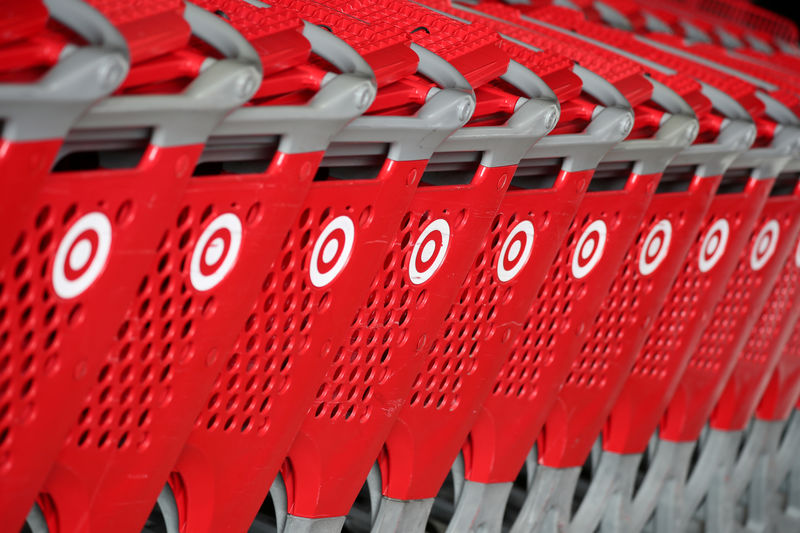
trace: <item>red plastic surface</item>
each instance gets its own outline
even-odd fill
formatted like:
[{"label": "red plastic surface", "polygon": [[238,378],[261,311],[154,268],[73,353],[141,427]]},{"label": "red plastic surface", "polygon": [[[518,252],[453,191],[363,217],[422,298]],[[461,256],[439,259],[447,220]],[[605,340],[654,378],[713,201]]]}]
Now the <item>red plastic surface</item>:
[{"label": "red plastic surface", "polygon": [[[800,396],[800,322],[796,322],[788,339],[779,357],[777,365],[764,392],[757,409],[756,416],[762,420],[775,421],[788,419]],[[798,258],[800,246],[795,251],[794,259],[796,267],[800,270],[800,262]]]},{"label": "red plastic surface", "polygon": [[[202,147],[196,145],[166,148],[149,145],[136,168],[121,170],[95,170],[60,172],[44,175],[37,193],[29,199],[29,208],[8,230],[14,241],[10,261],[2,265],[3,293],[3,372],[9,375],[8,387],[4,392],[4,411],[8,414],[1,423],[3,481],[0,508],[6,526],[18,531],[78,414],[82,402],[102,364],[102,355],[110,346],[121,317],[138,284],[138,275],[154,258],[156,245],[164,230],[163,219],[173,213]],[[43,152],[26,164],[38,169],[31,180],[51,169],[52,155]],[[49,145],[54,153],[60,142]]]},{"label": "red plastic surface", "polygon": [[651,201],[633,244],[629,249],[605,300],[561,390],[556,404],[544,428],[544,449],[540,451],[541,463],[557,467],[581,466],[585,461],[619,394],[646,339],[647,334],[693,242],[720,179],[716,178],[695,178],[686,192],[658,194]]},{"label": "red plastic surface", "polygon": [[[106,336],[114,342],[92,351],[97,359],[87,372],[92,392],[81,396],[82,408],[79,416],[65,418],[75,425],[43,490],[40,503],[52,531],[139,531],[181,450],[224,358],[220,354],[234,343],[237,327],[244,322],[262,276],[281,246],[281,228],[287,228],[300,207],[322,153],[276,154],[263,174],[204,175],[180,182],[188,188],[183,194],[166,198],[170,209],[151,219],[155,225],[153,242],[140,246],[151,260],[129,271],[132,298],[115,300],[126,313],[110,315]],[[151,174],[145,165],[134,183],[145,197],[162,194],[142,183],[155,180],[162,188],[175,180],[169,177],[177,171],[188,178],[201,147],[194,147],[191,158],[184,156],[165,171]]]},{"label": "red plastic surface", "polygon": [[494,382],[491,394],[484,402],[482,411],[471,432],[464,451],[467,478],[479,482],[507,482],[515,478],[556,399],[557,394],[600,306],[627,248],[635,236],[636,230],[654,191],[659,175],[643,176],[631,175],[624,191],[590,192],[585,196],[573,220],[531,308],[521,318],[522,330],[509,350],[504,351],[502,368]]},{"label": "red plastic surface", "polygon": [[[742,193],[716,194],[703,223],[657,318],[609,417],[603,436],[603,445],[606,450],[617,453],[642,453],[675,391],[681,385],[681,377],[691,355],[698,345],[700,336],[711,318],[713,308],[723,295],[726,285],[746,244],[772,184],[770,180],[750,180]],[[729,227],[727,242],[721,240],[721,226]],[[680,392],[675,398],[681,398]]]},{"label": "red plastic surface", "polygon": [[697,440],[717,400],[756,321],[785,260],[795,242],[799,223],[794,201],[773,197],[766,202],[747,245],[703,334],[682,376],[679,387],[667,410],[660,434],[661,438],[677,441]]},{"label": "red plastic surface", "polygon": [[[762,284],[769,288],[769,293],[755,296],[751,299],[752,305],[742,310],[742,317],[736,322],[734,317],[729,315],[731,333],[735,333],[727,344],[719,347],[726,354],[732,352],[736,361],[710,417],[710,424],[713,428],[727,431],[744,430],[750,420],[780,354],[779,350],[766,351],[774,337],[779,336],[776,328],[783,318],[792,318],[792,309],[800,305],[797,301],[797,271],[793,256],[800,231],[800,192],[793,195],[770,197],[761,216],[762,221],[775,221],[780,229],[776,249],[770,263],[761,270],[763,278]],[[763,307],[759,319],[752,316]],[[790,332],[791,322],[784,326]],[[742,338],[750,332],[749,338]]]}]

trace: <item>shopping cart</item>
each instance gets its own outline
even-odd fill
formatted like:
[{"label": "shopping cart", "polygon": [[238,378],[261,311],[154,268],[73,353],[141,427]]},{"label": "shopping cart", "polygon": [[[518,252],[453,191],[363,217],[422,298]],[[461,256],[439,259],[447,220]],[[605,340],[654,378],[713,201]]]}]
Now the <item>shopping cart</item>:
[{"label": "shopping cart", "polygon": [[[359,117],[335,136],[324,157],[319,175],[326,178],[315,182],[277,263],[266,276],[262,292],[244,327],[239,326],[237,344],[229,357],[233,362],[224,368],[170,481],[181,529],[216,531],[246,529],[256,516],[254,527],[265,527],[266,513],[257,513],[328,368],[337,356],[336,347],[347,340],[347,330],[369,289],[372,277],[380,265],[414,194],[432,151],[448,134],[468,120],[474,108],[474,95],[468,82],[446,62],[416,45],[409,49],[406,33],[379,22],[368,25],[311,3],[293,2],[284,4],[308,20],[349,41],[381,76],[376,100],[366,116]],[[348,209],[354,210],[359,232],[346,261],[333,276],[314,249],[322,252],[342,236],[323,234],[336,218],[349,217]],[[241,431],[242,423],[251,417],[258,427],[255,431]],[[339,416],[351,417],[354,413],[342,411]]]},{"label": "shopping cart", "polygon": [[[13,373],[12,417],[5,421],[6,457],[11,460],[3,477],[3,518],[8,528],[20,527],[38,492],[103,362],[102,353],[109,348],[126,304],[133,296],[147,264],[155,257],[155,248],[164,230],[164,218],[171,216],[188,181],[190,168],[210,127],[230,108],[240,104],[248,97],[229,83],[209,83],[206,78],[183,93],[163,95],[157,88],[136,97],[124,95],[103,100],[71,126],[52,170],[42,179],[22,224],[16,224],[14,253],[4,278],[4,314],[8,321],[3,337],[9,348],[6,356]],[[110,23],[88,6],[68,3],[56,8],[79,21],[77,28],[92,39],[110,40],[114,50],[126,50],[134,65],[145,57],[144,44],[160,47],[167,53],[189,39],[188,25],[180,18],[181,4],[163,4],[151,17],[174,35],[168,40],[159,39],[166,34],[135,35],[125,43]],[[257,74],[247,57],[238,56],[209,69],[212,73],[227,69],[240,83]],[[116,59],[106,64],[109,76],[125,76],[125,63]],[[191,129],[165,123],[165,117],[178,118],[190,114],[194,123]],[[121,6],[108,1],[102,8],[111,11]],[[136,108],[136,103],[146,104],[151,111]]]},{"label": "shopping cart", "polygon": [[[160,14],[144,18],[170,38],[185,33],[172,54],[137,63],[124,87],[127,94],[105,101],[87,115],[88,126],[121,129],[112,139],[129,151],[139,140],[131,128],[156,126],[154,144],[179,144],[185,137],[193,141],[173,157],[165,169],[138,164],[133,185],[148,201],[154,193],[170,207],[157,214],[151,224],[152,242],[138,243],[148,261],[124,265],[133,271],[120,279],[136,290],[129,298],[119,289],[124,317],[114,315],[106,333],[113,345],[91,350],[97,360],[87,369],[90,394],[81,397],[82,409],[72,432],[39,497],[39,509],[49,528],[61,531],[140,530],[173,465],[223,361],[221,353],[234,343],[237,326],[243,323],[260,285],[259,279],[282,245],[281,231],[299,211],[330,135],[369,105],[374,91],[368,67],[350,49],[328,45],[329,34],[322,32],[321,42],[332,50],[328,58],[344,75],[330,80],[332,95],[315,99],[298,109],[287,106],[249,107],[229,116],[222,127],[215,129],[231,108],[242,104],[264,87],[260,54],[222,18],[190,4],[175,3],[165,12],[162,4],[148,4]],[[274,36],[286,52],[295,43],[293,57],[283,56],[285,68],[306,62],[309,47],[300,33],[301,23],[294,15],[273,11],[268,24],[248,32],[262,51]],[[262,135],[245,160],[228,165],[218,145],[205,144],[213,129],[218,142],[234,135]],[[100,6],[125,34],[143,21],[129,21],[127,9],[116,11],[104,4]],[[329,74],[324,70],[308,69],[306,89],[315,89]],[[165,194],[159,189],[181,183],[180,194]],[[147,94],[155,87],[167,95]],[[286,83],[285,90],[294,91],[299,87]],[[145,38],[143,45],[159,48]],[[145,160],[156,159],[158,154],[145,155]],[[112,164],[125,161],[121,155]]]},{"label": "shopping cart", "polygon": [[121,37],[114,28],[81,2],[49,2],[31,1],[4,12],[0,21],[3,31],[0,41],[0,113],[3,125],[0,131],[0,169],[4,191],[0,203],[0,223],[4,229],[0,234],[0,265],[9,269],[13,245],[27,222],[38,190],[53,164],[64,137],[72,124],[95,101],[113,91],[124,78],[128,68],[127,50]]}]

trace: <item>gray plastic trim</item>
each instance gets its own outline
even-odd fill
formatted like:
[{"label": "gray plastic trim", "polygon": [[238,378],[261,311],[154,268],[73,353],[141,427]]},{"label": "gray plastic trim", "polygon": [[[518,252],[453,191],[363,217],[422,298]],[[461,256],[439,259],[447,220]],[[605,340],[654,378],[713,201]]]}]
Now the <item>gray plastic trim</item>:
[{"label": "gray plastic trim", "polygon": [[467,123],[475,108],[475,95],[467,80],[449,63],[435,54],[416,44],[411,44],[412,48],[419,57],[418,71],[443,88],[430,91],[426,102],[418,111],[415,116],[407,117],[363,116],[357,118],[335,136],[329,151],[334,154],[337,148],[336,143],[370,143],[381,142],[390,144],[388,158],[397,161],[406,161],[428,159],[440,144],[455,130]]},{"label": "gray plastic trim", "polygon": [[483,152],[482,165],[488,167],[496,167],[517,164],[533,145],[552,130],[558,122],[560,107],[557,97],[541,79],[525,67],[513,60],[509,64],[507,71],[501,78],[527,95],[528,99],[522,103],[504,125],[500,126],[462,128],[456,131],[437,148],[437,153],[458,151]]},{"label": "gray plastic trim", "polygon": [[38,503],[34,503],[29,512],[26,518],[26,524],[32,533],[49,533],[49,528],[45,517]]},{"label": "gray plastic trim", "polygon": [[527,493],[521,510],[510,530],[510,533],[560,533],[569,530],[572,500],[577,484],[580,473],[580,467],[557,469],[538,465],[534,479]]},{"label": "gray plastic trim", "polygon": [[82,115],[93,102],[111,93],[124,79],[129,69],[128,52],[124,39],[110,22],[91,6],[77,0],[46,0],[46,4],[52,17],[84,37],[90,44],[80,47],[68,47],[65,54],[39,81],[32,83],[0,83],[0,117],[4,118],[3,138],[15,141],[32,141],[64,137],[75,120]]},{"label": "gray plastic trim", "polygon": [[750,148],[755,139],[756,133],[756,128],[751,116],[738,102],[723,92],[708,84],[701,83],[703,94],[711,101],[714,108],[726,117],[714,142],[692,145],[687,147],[673,159],[672,164],[679,165],[697,165],[696,175],[703,177],[719,176],[724,173],[738,156]]},{"label": "gray plastic trim", "polygon": [[126,95],[109,98],[98,103],[77,123],[76,129],[154,127],[152,144],[164,147],[203,143],[211,131],[230,110],[247,102],[259,87],[261,76],[261,66],[257,53],[241,35],[222,19],[188,2],[184,14],[194,34],[230,55],[224,59],[212,62],[181,94],[165,95]]},{"label": "gray plastic trim", "polygon": [[513,482],[501,483],[480,483],[466,480],[458,496],[454,514],[447,527],[446,533],[501,533],[502,525],[505,508],[513,485]]},{"label": "gray plastic trim", "polygon": [[434,502],[434,498],[418,500],[397,500],[383,496],[381,499],[376,518],[370,533],[424,533],[428,518]]},{"label": "gray plastic trim", "polygon": [[627,140],[620,143],[615,147],[603,158],[603,162],[624,161],[635,161],[633,172],[641,175],[662,172],[676,155],[691,144],[695,139],[699,131],[699,123],[692,109],[678,94],[654,79],[648,79],[653,87],[652,100],[665,109],[669,114],[662,122],[654,137],[650,139],[641,139]]},{"label": "gray plastic trim", "polygon": [[674,32],[670,26],[662,20],[653,14],[649,12],[644,13],[645,24],[648,31],[653,32],[661,33],[674,34]]},{"label": "gray plastic trim", "polygon": [[800,125],[796,116],[785,106],[768,95],[758,92],[758,97],[766,104],[766,114],[778,123],[773,139],[769,146],[757,148],[752,148],[739,156],[732,164],[731,168],[754,168],[752,178],[760,179],[776,177],[787,165],[791,160],[800,157]]},{"label": "gray plastic trim", "polygon": [[324,150],[336,134],[352,120],[367,110],[374,100],[377,88],[372,70],[359,54],[343,41],[328,31],[306,22],[302,33],[311,44],[312,50],[338,68],[342,72],[324,81],[318,92],[305,106],[270,106],[239,108],[233,111],[213,132],[209,141],[210,146],[221,137],[249,135],[282,135],[277,149],[283,153],[303,153]]},{"label": "gray plastic trim", "polygon": [[684,488],[695,444],[694,442],[673,442],[659,439],[644,480],[632,500],[629,531],[642,531],[652,518],[652,533],[676,533],[680,531],[678,518],[683,506]]},{"label": "gray plastic trim", "polygon": [[628,18],[626,17],[616,9],[601,1],[595,1],[593,4],[595,8],[605,23],[612,27],[627,31],[633,31],[633,26]]},{"label": "gray plastic trim", "polygon": [[609,533],[625,530],[631,511],[630,507],[637,471],[641,456],[634,454],[621,454],[601,453],[599,459],[591,464],[596,465],[589,488],[571,522],[571,529],[576,532],[595,531],[598,526],[603,533]]},{"label": "gray plastic trim", "polygon": [[701,454],[685,486],[685,498],[681,516],[681,523],[687,527],[705,500],[700,517],[704,520],[706,531],[727,532],[732,530],[735,501],[731,499],[731,489],[730,480],[736,461],[738,448],[743,438],[743,431],[722,431],[711,429],[706,442],[701,445]]}]

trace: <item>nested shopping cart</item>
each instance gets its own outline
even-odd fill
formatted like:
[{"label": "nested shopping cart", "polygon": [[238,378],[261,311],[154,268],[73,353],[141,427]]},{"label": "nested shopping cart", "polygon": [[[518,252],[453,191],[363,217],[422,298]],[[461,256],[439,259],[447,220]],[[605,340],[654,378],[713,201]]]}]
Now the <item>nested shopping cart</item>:
[{"label": "nested shopping cart", "polygon": [[121,37],[114,28],[81,2],[47,3],[35,0],[5,10],[0,20],[3,30],[0,42],[0,112],[3,124],[0,136],[0,169],[4,193],[0,199],[0,223],[4,229],[0,234],[0,266],[5,267],[11,259],[12,249],[30,214],[38,190],[55,161],[63,139],[73,122],[95,101],[113,91],[123,79],[128,69],[127,51]]},{"label": "nested shopping cart", "polygon": [[[107,332],[112,345],[93,352],[98,360],[86,378],[92,384],[73,429],[39,498],[39,508],[51,531],[139,530],[143,526],[188,436],[228,352],[258,293],[262,278],[278,254],[291,220],[298,215],[330,136],[355,116],[366,110],[374,95],[374,84],[369,68],[353,51],[322,30],[313,29],[307,42],[301,21],[292,13],[271,9],[268,23],[242,30],[257,46],[253,46],[223,18],[238,14],[214,14],[195,6],[178,2],[167,11],[158,9],[165,4],[142,5],[132,12],[148,14],[143,20],[127,20],[131,12],[100,6],[122,31],[138,35],[136,28],[144,22],[160,29],[171,39],[182,33],[171,54],[162,54],[164,43],[143,42],[161,54],[135,65],[125,86],[126,94],[107,101],[113,113],[102,115],[91,125],[118,128],[128,124],[142,128],[157,125],[153,141],[172,145],[186,136],[194,140],[189,154],[178,154],[163,174],[139,164],[136,184],[145,196],[162,194],[148,182],[184,184],[181,195],[164,196],[171,209],[152,219],[158,225],[152,242],[140,244],[152,260],[135,265],[132,296],[122,301],[126,309]],[[340,74],[309,65],[310,40],[331,51],[326,57]],[[272,105],[287,91],[295,98],[304,90],[307,101],[291,105]],[[278,93],[262,78],[265,73],[270,78],[286,76]],[[269,47],[282,50],[279,70],[270,63]],[[231,146],[225,143],[235,136],[246,136],[252,144]],[[230,108],[244,103],[259,90],[253,104],[228,115]],[[124,129],[120,141],[139,140]],[[147,94],[154,87],[168,93],[164,96]],[[213,129],[216,143],[207,139]]]},{"label": "nested shopping cart", "polygon": [[[367,295],[374,272],[380,268],[418,186],[431,153],[444,138],[468,120],[476,105],[469,82],[445,61],[415,44],[410,49],[406,32],[375,20],[369,25],[311,3],[293,2],[284,4],[304,18],[351,43],[381,76],[376,99],[366,116],[357,118],[336,136],[326,152],[316,181],[275,265],[267,275],[256,305],[245,323],[237,329],[239,339],[219,377],[170,481],[177,509],[177,527],[200,531],[242,531],[256,518],[255,527],[264,527],[259,509],[320,386],[324,373],[337,357],[337,347],[348,339],[348,329]],[[339,265],[328,266],[335,258],[326,256],[333,245],[345,259]],[[339,416],[351,418],[355,412],[342,410]],[[251,418],[257,424],[253,431],[245,428]],[[464,45],[463,57],[475,51]],[[348,230],[350,218],[357,233]]]},{"label": "nested shopping cart", "polygon": [[[414,354],[427,343],[425,335],[440,322],[477,252],[499,202],[511,180],[513,166],[537,139],[556,124],[558,113],[556,101],[544,84],[520,64],[511,63],[488,29],[477,26],[469,28],[459,22],[410,3],[396,2],[373,12],[360,6],[359,16],[373,22],[382,11],[397,12],[397,23],[407,30],[424,24],[425,31],[413,32],[416,43],[438,53],[459,69],[476,89],[478,100],[473,125],[460,129],[438,148],[422,178],[422,184],[399,226],[378,275],[370,278],[371,288],[352,326],[347,329],[343,342],[333,346],[334,359],[305,422],[293,446],[273,494],[281,516],[279,528],[289,532],[311,527],[340,528],[378,453],[397,406],[407,396],[417,363]],[[567,66],[556,61],[555,70]]]},{"label": "nested shopping cart", "polygon": [[[13,417],[4,421],[6,455],[10,462],[3,477],[3,515],[6,526],[20,528],[65,439],[103,362],[103,354],[109,349],[127,303],[132,299],[146,266],[155,258],[156,247],[188,181],[190,170],[212,125],[229,109],[247,100],[246,91],[231,89],[257,75],[257,64],[237,53],[207,70],[213,75],[182,91],[165,94],[157,88],[144,88],[140,96],[126,95],[134,73],[129,73],[117,96],[100,101],[70,127],[54,165],[46,164],[47,172],[29,203],[24,222],[12,228],[14,243],[10,263],[5,264],[3,313],[7,320],[3,334],[14,390],[9,392]],[[149,15],[162,26],[147,34],[135,33],[123,41],[127,28],[139,21],[137,13],[125,13],[126,21],[116,27],[88,5],[68,3],[57,7],[65,21],[75,19],[77,33],[87,35],[90,42],[106,42],[137,65],[153,54],[146,46],[162,47],[165,52],[182,47],[189,38],[189,25],[181,19],[182,3],[162,3]],[[110,90],[124,79],[128,63],[111,55],[102,66],[89,59],[85,74]],[[164,120],[169,116],[179,119],[189,115],[196,124],[190,129]],[[213,74],[227,70],[235,81],[218,83]],[[108,13],[124,7],[109,1],[102,6]],[[46,114],[54,110],[45,101],[41,108]],[[192,65],[197,75],[200,60]]]}]

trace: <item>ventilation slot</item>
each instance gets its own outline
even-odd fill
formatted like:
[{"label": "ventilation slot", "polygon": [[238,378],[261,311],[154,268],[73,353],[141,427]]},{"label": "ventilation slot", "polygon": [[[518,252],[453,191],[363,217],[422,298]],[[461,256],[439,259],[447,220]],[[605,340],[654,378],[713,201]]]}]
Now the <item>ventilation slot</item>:
[{"label": "ventilation slot", "polygon": [[678,166],[669,167],[663,174],[655,194],[675,193],[688,191],[696,173],[696,166],[692,165]]},{"label": "ventilation slot", "polygon": [[772,188],[770,194],[772,196],[785,196],[792,195],[795,191],[798,185],[798,180],[800,180],[800,173],[796,172],[784,173],[778,175]]},{"label": "ventilation slot", "polygon": [[280,137],[272,135],[237,137],[211,138],[205,146],[192,176],[213,176],[223,174],[262,174],[268,169],[277,151]]},{"label": "ventilation slot", "polygon": [[324,156],[314,180],[315,181],[348,180],[370,180],[378,177],[388,157],[390,145],[386,143],[335,143],[330,145]]},{"label": "ventilation slot", "polygon": [[128,169],[137,167],[149,145],[153,129],[147,128],[127,130],[77,130],[69,133],[63,144],[53,167],[53,172],[70,172],[75,171]]},{"label": "ventilation slot", "polygon": [[480,166],[480,160],[475,161],[433,165],[433,167],[429,166],[423,174],[420,180],[420,185],[425,186],[446,186],[467,185],[471,183],[478,171]]},{"label": "ventilation slot", "polygon": [[550,159],[539,159],[522,161],[518,167],[511,182],[510,189],[542,190],[552,188],[560,173],[563,165],[563,158],[552,158]]},{"label": "ventilation slot", "polygon": [[745,189],[753,171],[752,169],[730,169],[723,175],[717,194],[733,194],[742,193]]},{"label": "ventilation slot", "polygon": [[589,192],[603,192],[623,190],[629,179],[633,169],[633,162],[610,162],[608,163],[601,163],[595,171],[587,190]]}]

